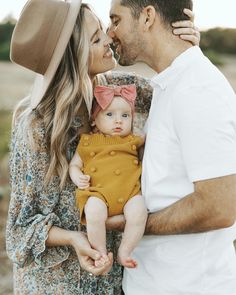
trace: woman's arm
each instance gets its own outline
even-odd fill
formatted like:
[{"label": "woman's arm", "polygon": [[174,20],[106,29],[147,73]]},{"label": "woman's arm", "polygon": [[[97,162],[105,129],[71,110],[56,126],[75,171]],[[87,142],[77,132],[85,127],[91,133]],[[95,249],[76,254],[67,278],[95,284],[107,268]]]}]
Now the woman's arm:
[{"label": "woman's arm", "polygon": [[111,269],[113,262],[113,257],[112,253],[108,253],[109,260],[102,266],[98,267],[94,265],[94,260],[98,260],[101,256],[97,250],[92,249],[85,234],[81,232],[65,230],[61,228],[53,226],[50,230],[46,242],[47,247],[68,246],[72,246],[75,250],[77,254],[80,265],[83,269],[95,275],[103,275],[107,273]]}]

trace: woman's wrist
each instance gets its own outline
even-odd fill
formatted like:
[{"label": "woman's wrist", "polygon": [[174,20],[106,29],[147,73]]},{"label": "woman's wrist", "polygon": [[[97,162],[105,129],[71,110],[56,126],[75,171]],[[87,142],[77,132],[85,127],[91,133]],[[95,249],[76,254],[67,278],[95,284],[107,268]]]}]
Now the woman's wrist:
[{"label": "woman's wrist", "polygon": [[46,241],[46,245],[49,247],[58,246],[71,246],[75,236],[78,232],[64,229],[54,226],[49,230],[48,237]]}]

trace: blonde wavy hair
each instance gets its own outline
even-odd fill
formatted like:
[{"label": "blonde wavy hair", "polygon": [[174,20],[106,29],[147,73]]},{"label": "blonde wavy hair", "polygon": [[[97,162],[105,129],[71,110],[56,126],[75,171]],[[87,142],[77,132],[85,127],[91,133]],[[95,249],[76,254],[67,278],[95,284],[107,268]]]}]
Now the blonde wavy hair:
[{"label": "blonde wavy hair", "polygon": [[[78,114],[82,102],[84,101],[87,107],[88,113],[90,115],[93,97],[93,85],[89,75],[89,51],[90,45],[86,28],[84,15],[85,9],[92,9],[86,4],[82,4],[72,35],[63,57],[55,75],[46,93],[36,109],[37,116],[34,115],[30,107],[30,96],[20,102],[15,111],[13,117],[13,124],[20,117],[25,119],[30,128],[31,138],[33,140],[33,128],[35,121],[42,120],[45,126],[47,147],[50,159],[44,182],[44,186],[48,184],[54,176],[60,177],[60,186],[61,190],[65,186],[68,176],[68,169],[69,165],[67,157],[67,150],[71,143],[78,141],[78,130],[74,125],[74,121]],[[95,84],[98,83],[96,79]]]}]

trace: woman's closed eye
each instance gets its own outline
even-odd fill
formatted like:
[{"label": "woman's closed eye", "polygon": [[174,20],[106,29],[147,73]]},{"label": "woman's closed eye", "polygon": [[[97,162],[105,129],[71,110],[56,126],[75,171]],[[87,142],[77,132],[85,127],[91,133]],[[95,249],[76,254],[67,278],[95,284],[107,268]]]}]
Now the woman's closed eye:
[{"label": "woman's closed eye", "polygon": [[99,43],[101,39],[100,38],[96,38],[93,43]]}]

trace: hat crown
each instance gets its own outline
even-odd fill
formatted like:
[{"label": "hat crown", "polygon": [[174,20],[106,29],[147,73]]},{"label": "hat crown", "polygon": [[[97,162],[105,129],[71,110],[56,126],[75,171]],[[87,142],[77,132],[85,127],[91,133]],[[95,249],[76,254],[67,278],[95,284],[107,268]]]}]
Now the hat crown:
[{"label": "hat crown", "polygon": [[27,2],[16,25],[12,36],[11,45],[10,57],[12,61],[37,73],[44,75],[50,63],[53,54],[56,47],[68,13],[69,8],[69,4],[63,1],[49,0],[32,0]]}]

